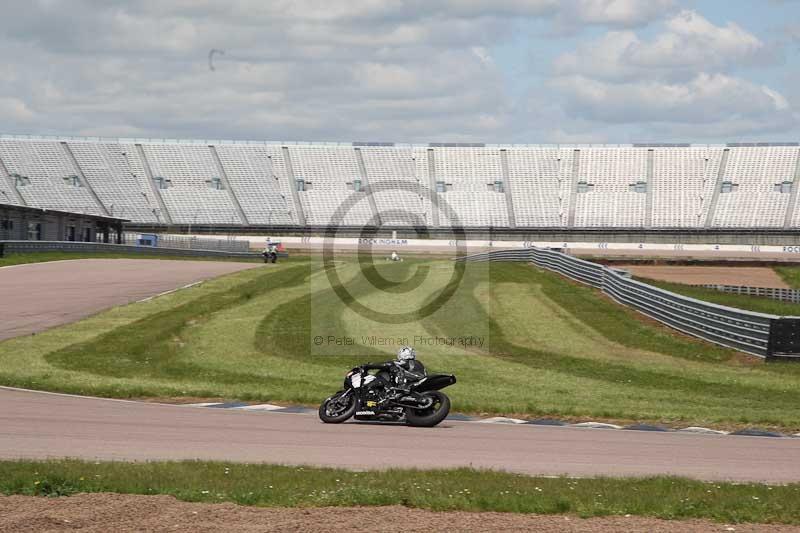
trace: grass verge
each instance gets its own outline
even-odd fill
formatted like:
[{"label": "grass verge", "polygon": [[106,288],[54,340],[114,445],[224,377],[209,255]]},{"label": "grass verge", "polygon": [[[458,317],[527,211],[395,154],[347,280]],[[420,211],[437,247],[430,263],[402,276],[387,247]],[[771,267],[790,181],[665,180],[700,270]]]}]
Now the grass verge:
[{"label": "grass verge", "polygon": [[792,288],[796,289],[800,289],[800,267],[794,266],[777,266],[773,268],[785,282]]},{"label": "grass verge", "polygon": [[77,493],[109,492],[146,495],[161,494],[192,502],[233,502],[244,505],[292,507],[401,505],[438,511],[490,511],[545,514],[572,514],[584,517],[620,515],[633,515],[671,519],[703,518],[730,523],[775,523],[800,524],[800,484],[777,486],[707,482],[671,477],[631,478],[547,478],[473,469],[425,470],[398,470],[355,472],[339,469],[212,462],[95,463],[72,460],[48,461],[0,461],[0,493],[7,495],[66,496]]}]

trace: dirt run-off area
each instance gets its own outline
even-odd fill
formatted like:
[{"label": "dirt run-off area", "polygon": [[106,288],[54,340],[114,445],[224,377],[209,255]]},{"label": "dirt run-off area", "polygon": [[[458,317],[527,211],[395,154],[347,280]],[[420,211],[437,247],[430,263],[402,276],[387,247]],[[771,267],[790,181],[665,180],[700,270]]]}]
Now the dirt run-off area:
[{"label": "dirt run-off area", "polygon": [[134,532],[261,532],[294,531],[302,532],[353,531],[387,532],[404,531],[422,532],[437,531],[548,531],[571,532],[709,532],[718,531],[755,532],[799,532],[800,527],[787,525],[727,524],[702,520],[672,521],[629,516],[622,516],[584,519],[574,516],[533,515],[487,512],[436,512],[399,506],[377,507],[266,508],[241,506],[231,503],[213,504],[181,502],[171,496],[150,496],[97,493],[54,498],[23,496],[0,496],[0,532]]},{"label": "dirt run-off area", "polygon": [[614,267],[631,272],[634,276],[651,279],[692,285],[713,284],[757,287],[790,288],[773,269],[766,267],[750,267],[690,266],[662,266],[621,264]]}]

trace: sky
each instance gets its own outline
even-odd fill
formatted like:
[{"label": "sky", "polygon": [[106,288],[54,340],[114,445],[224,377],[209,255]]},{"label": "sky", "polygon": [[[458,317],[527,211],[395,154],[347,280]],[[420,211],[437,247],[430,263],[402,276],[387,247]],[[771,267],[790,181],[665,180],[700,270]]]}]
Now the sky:
[{"label": "sky", "polygon": [[397,142],[576,143],[800,141],[800,0],[226,0],[143,0],[135,3],[110,0],[2,0],[0,24],[0,133],[17,134],[292,141],[392,141]]}]

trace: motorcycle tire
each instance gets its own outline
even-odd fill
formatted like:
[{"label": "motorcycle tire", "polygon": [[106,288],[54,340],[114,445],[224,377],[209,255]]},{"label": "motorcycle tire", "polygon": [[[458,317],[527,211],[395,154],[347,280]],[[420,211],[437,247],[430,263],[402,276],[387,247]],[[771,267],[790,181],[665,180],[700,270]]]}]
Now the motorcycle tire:
[{"label": "motorcycle tire", "polygon": [[429,391],[422,394],[433,397],[434,401],[434,405],[426,409],[419,410],[411,409],[406,409],[406,420],[408,425],[416,427],[434,427],[446,418],[449,413],[451,405],[449,397],[440,391]]},{"label": "motorcycle tire", "polygon": [[343,391],[341,391],[323,401],[319,408],[318,413],[319,417],[322,422],[335,424],[344,422],[353,416],[356,410],[356,401],[355,396],[351,394],[350,398],[350,402],[347,408],[337,415],[329,415],[327,408],[330,402],[343,393]]}]

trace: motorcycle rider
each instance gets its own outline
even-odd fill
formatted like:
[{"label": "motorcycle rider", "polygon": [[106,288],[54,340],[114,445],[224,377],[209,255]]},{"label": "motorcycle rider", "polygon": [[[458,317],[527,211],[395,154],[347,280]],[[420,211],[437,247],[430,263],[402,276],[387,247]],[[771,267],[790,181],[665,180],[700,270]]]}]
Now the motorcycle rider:
[{"label": "motorcycle rider", "polygon": [[276,263],[277,259],[277,247],[272,243],[268,241],[268,242],[261,255],[262,255],[264,259],[264,264],[269,262]]},{"label": "motorcycle rider", "polygon": [[411,346],[403,346],[397,353],[396,359],[377,364],[373,363],[368,363],[361,366],[366,370],[376,370],[388,372],[392,386],[403,391],[408,391],[408,384],[419,381],[427,375],[427,371],[422,363],[416,359],[416,352]]}]

